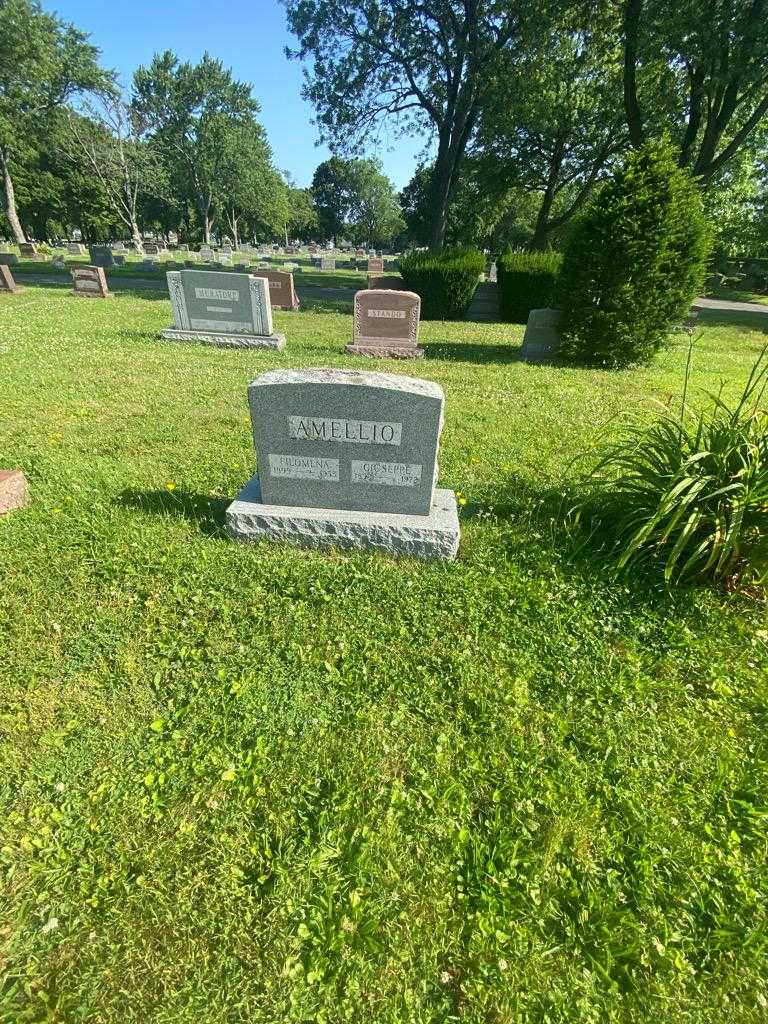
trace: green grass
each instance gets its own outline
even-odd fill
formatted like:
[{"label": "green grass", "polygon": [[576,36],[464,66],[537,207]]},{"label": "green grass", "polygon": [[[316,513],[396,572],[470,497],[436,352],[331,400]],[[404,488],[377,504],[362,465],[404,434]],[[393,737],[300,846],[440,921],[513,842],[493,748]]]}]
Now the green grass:
[{"label": "green grass", "polygon": [[[284,263],[295,262],[302,268],[294,275],[297,285],[330,288],[358,288],[367,287],[368,272],[349,269],[347,259],[338,258],[336,271],[321,271],[313,266],[311,260],[305,257],[280,256],[265,262],[255,255],[249,256],[240,252],[233,259],[234,266],[267,263],[272,269],[281,270]],[[145,278],[151,280],[164,280],[167,269],[165,262],[183,264],[190,255],[179,251],[172,251],[156,257],[161,266],[154,268],[146,268],[141,265],[143,258],[131,253],[126,254],[126,264],[106,269],[108,279],[117,282],[132,278]],[[89,256],[72,256],[58,249],[55,254],[64,256],[66,267],[61,270],[52,267],[50,257],[43,260],[20,260],[11,269],[14,277],[18,276],[22,284],[24,276],[31,275],[59,276],[69,282],[69,268],[89,265]],[[196,268],[205,269],[206,265],[198,261]],[[394,274],[391,269],[385,273]]]},{"label": "green grass", "polygon": [[768,304],[768,295],[760,293],[753,292],[747,289],[732,288],[726,287],[713,287],[707,290],[707,297],[732,301],[749,302]]},{"label": "green grass", "polygon": [[[437,380],[447,395],[439,481],[465,494],[460,559],[448,565],[232,544],[221,533],[222,510],[254,469],[245,388],[258,373],[277,366],[362,366],[343,354],[352,319],[328,309],[274,317],[289,339],[284,353],[222,350],[161,342],[156,333],[172,319],[164,296],[126,292],[107,302],[78,300],[62,289],[27,286],[20,295],[0,295],[0,464],[27,469],[35,501],[0,521],[0,1015],[3,1024],[35,1021],[144,1024],[520,1022],[756,1022],[765,1020],[768,625],[763,604],[748,597],[687,588],[666,593],[650,575],[619,583],[562,529],[555,502],[603,423],[626,410],[653,416],[652,399],[670,400],[680,392],[686,350],[683,336],[648,369],[615,373],[525,365],[518,360],[522,328],[507,325],[424,323],[425,363],[372,365]],[[767,336],[765,318],[702,315],[691,388],[738,392]]]}]

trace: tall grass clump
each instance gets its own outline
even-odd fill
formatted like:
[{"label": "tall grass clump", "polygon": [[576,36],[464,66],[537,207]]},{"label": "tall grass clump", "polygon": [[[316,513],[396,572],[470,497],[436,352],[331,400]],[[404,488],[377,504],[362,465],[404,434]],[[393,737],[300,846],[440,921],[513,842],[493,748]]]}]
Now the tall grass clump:
[{"label": "tall grass clump", "polygon": [[426,252],[415,252],[400,259],[400,272],[407,288],[421,296],[421,318],[428,320],[462,320],[470,305],[481,274],[485,267],[485,258],[478,250],[471,248],[453,248],[438,253]]},{"label": "tall grass clump", "polygon": [[709,393],[710,408],[693,412],[687,405],[690,353],[680,414],[667,412],[649,426],[630,426],[617,441],[604,447],[597,466],[590,475],[591,491],[578,512],[604,530],[613,543],[620,571],[644,564],[661,566],[666,583],[694,580],[764,584],[768,575],[768,411],[765,402],[768,379],[768,361],[765,348],[754,365],[740,399],[731,405],[718,394]]}]

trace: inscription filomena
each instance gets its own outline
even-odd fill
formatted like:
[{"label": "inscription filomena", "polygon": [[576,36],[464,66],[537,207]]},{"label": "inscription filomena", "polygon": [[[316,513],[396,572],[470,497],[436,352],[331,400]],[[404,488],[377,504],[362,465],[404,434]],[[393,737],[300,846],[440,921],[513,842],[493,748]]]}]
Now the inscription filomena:
[{"label": "inscription filomena", "polygon": [[402,423],[373,421],[366,421],[292,415],[288,417],[288,433],[290,438],[299,440],[400,446],[402,438]]}]

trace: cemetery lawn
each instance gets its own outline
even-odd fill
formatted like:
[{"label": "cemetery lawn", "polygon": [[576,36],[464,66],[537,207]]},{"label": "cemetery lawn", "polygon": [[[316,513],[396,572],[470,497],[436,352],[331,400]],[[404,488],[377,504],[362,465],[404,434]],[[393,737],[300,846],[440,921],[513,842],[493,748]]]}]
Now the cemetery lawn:
[{"label": "cemetery lawn", "polygon": [[[78,300],[62,289],[27,286],[18,296],[0,295],[0,466],[26,469],[35,501],[0,522],[0,1022],[222,1024],[283,1021],[370,1024],[589,1022],[759,1022],[767,1015],[768,625],[760,597],[686,588],[667,594],[650,576],[614,581],[600,556],[564,530],[557,499],[604,424],[629,411],[648,418],[681,390],[688,341],[682,334],[651,368],[617,373],[526,365],[518,361],[522,327],[464,323],[423,325],[424,363],[362,362],[343,355],[352,317],[329,310],[274,316],[289,340],[285,352],[228,351],[158,340],[172,313],[165,296],[125,292],[108,301]],[[236,545],[222,534],[223,510],[255,468],[245,397],[248,381],[271,367],[368,366],[440,382],[447,397],[439,480],[464,496],[460,559],[449,565]],[[768,336],[768,317],[703,313],[694,357],[692,400],[706,388],[736,395]]]}]

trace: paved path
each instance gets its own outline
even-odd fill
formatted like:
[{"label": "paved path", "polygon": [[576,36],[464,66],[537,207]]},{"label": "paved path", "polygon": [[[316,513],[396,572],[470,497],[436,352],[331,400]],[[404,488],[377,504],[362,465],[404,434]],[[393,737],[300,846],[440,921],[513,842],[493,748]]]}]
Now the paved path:
[{"label": "paved path", "polygon": [[757,313],[768,314],[768,304],[705,298],[697,298],[694,303],[694,307],[703,310],[707,309],[724,311],[745,312],[753,312]]}]

